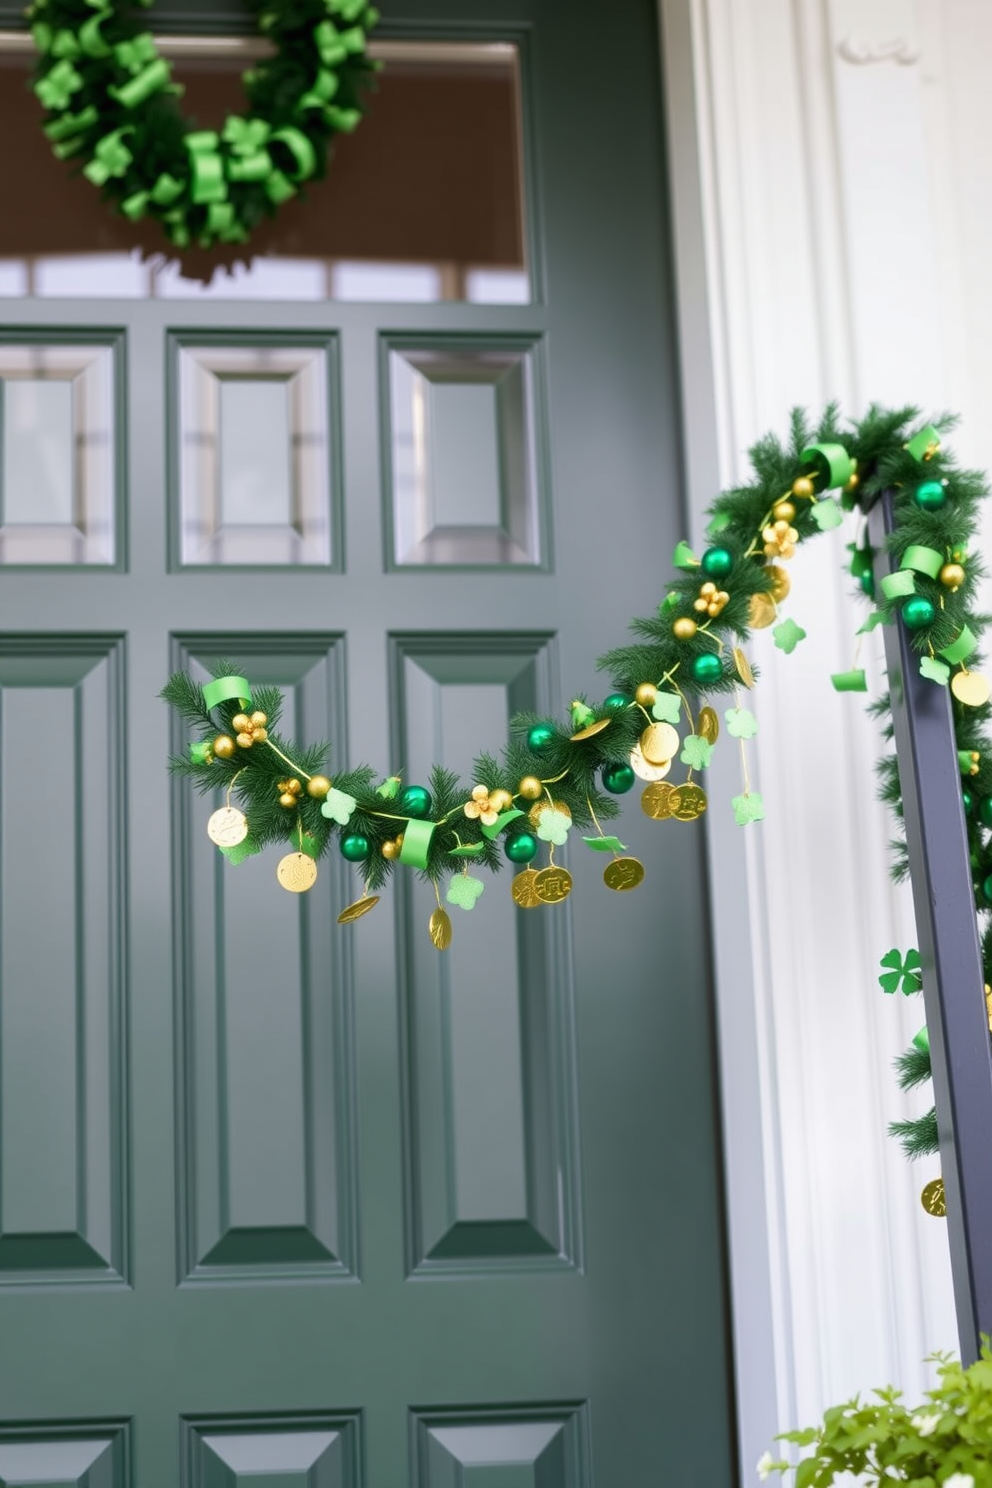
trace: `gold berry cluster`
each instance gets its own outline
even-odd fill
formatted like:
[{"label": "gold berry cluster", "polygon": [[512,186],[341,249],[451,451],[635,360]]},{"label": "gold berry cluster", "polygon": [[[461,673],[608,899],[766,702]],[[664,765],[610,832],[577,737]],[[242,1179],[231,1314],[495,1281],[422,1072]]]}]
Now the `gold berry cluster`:
[{"label": "gold berry cluster", "polygon": [[694,602],[694,608],[701,613],[705,613],[710,617],[717,617],[728,603],[730,597],[728,592],[718,589],[715,583],[708,581],[701,586],[699,595]]},{"label": "gold berry cluster", "polygon": [[242,713],[235,715],[231,722],[236,735],[236,744],[243,749],[250,748],[256,742],[264,742],[267,738],[267,716],[264,712],[256,711],[249,715]]},{"label": "gold berry cluster", "polygon": [[295,807],[298,803],[298,799],[302,791],[302,786],[300,780],[294,777],[285,779],[278,782],[279,800],[280,805],[287,809]]}]

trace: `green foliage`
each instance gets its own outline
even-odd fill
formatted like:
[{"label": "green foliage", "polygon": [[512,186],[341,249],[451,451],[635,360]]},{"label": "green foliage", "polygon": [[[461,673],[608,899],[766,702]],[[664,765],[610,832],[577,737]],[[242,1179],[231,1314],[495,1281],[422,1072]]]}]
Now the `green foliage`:
[{"label": "green foliage", "polygon": [[889,1123],[889,1134],[901,1141],[905,1155],[912,1160],[925,1156],[933,1155],[939,1152],[939,1146],[936,1109],[932,1107],[925,1115],[919,1118]]},{"label": "green foliage", "polygon": [[928,1081],[932,1076],[931,1056],[928,1048],[920,1049],[912,1044],[905,1052],[897,1056],[895,1062],[900,1087],[904,1090],[909,1090]]}]

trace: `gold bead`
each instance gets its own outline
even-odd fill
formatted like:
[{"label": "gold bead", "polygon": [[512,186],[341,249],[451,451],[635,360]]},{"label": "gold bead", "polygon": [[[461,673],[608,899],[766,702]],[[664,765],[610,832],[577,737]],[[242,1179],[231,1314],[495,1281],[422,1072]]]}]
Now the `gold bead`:
[{"label": "gold bead", "polygon": [[394,860],[399,857],[401,847],[396,840],[388,840],[381,845],[381,855],[388,860]]},{"label": "gold bead", "polygon": [[649,682],[645,682],[637,686],[635,693],[635,699],[638,704],[645,708],[652,706],[656,700],[657,694],[657,689],[654,683]]},{"label": "gold bead", "polygon": [[807,499],[812,497],[814,493],[814,482],[808,477],[802,476],[793,481],[792,488],[792,493],[797,497]]},{"label": "gold bead", "polygon": [[326,797],[331,788],[331,781],[326,777],[320,774],[311,776],[307,783],[307,792],[313,799],[322,799]]},{"label": "gold bead", "polygon": [[295,795],[299,795],[302,790],[302,786],[300,780],[296,778],[290,778],[287,782],[287,791]]},{"label": "gold bead", "polygon": [[492,809],[498,812],[502,812],[508,808],[512,803],[512,796],[510,792],[502,788],[499,788],[489,793],[489,804]]},{"label": "gold bead", "polygon": [[852,492],[857,489],[860,483],[859,477],[856,473],[852,473],[845,485],[845,489]]},{"label": "gold bead", "polygon": [[256,711],[250,715],[250,723],[253,728],[264,727],[267,723],[267,716],[264,712]]},{"label": "gold bead", "polygon": [[220,735],[213,741],[212,748],[214,755],[219,758],[224,759],[232,757],[235,752],[235,742],[230,736],[224,735]]},{"label": "gold bead", "polygon": [[943,565],[939,573],[939,581],[952,592],[956,592],[965,581],[965,570],[960,563],[950,562]]},{"label": "gold bead", "polygon": [[796,514],[796,509],[793,503],[789,501],[780,501],[773,507],[773,517],[790,523]]},{"label": "gold bead", "polygon": [[279,804],[286,809],[296,806],[296,797],[287,790],[279,796]]},{"label": "gold bead", "polygon": [[399,833],[395,839],[396,844],[397,848],[401,850],[403,846],[405,833]]},{"label": "gold bead", "polygon": [[232,726],[237,733],[249,732],[252,725],[248,715],[239,712],[232,720]]},{"label": "gold bead", "polygon": [[680,617],[674,623],[672,628],[674,636],[680,640],[687,640],[695,636],[697,629],[697,622],[690,617]]},{"label": "gold bead", "polygon": [[535,776],[530,775],[522,778],[518,786],[518,794],[526,800],[536,800],[542,795],[543,787],[540,780]]},{"label": "gold bead", "polygon": [[236,737],[236,742],[239,748],[246,749],[252,747],[254,740],[251,733],[239,732]]},{"label": "gold bead", "polygon": [[254,726],[251,731],[251,735],[255,742],[265,742],[268,737],[266,728],[259,726]]}]

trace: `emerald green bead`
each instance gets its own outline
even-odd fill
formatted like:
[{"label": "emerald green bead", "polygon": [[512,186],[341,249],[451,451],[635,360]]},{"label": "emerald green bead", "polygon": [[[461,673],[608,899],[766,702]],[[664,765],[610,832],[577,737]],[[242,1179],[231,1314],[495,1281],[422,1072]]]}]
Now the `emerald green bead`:
[{"label": "emerald green bead", "polygon": [[992,797],[988,796],[984,796],[980,798],[978,805],[978,817],[984,826],[992,828]]},{"label": "emerald green bead", "polygon": [[340,850],[343,856],[350,862],[356,862],[363,861],[370,856],[370,841],[362,834],[350,834],[342,838],[340,845]]},{"label": "emerald green bead", "polygon": [[538,849],[537,839],[530,832],[518,832],[506,840],[504,847],[505,854],[510,861],[516,863],[526,863],[530,861],[536,856]]},{"label": "emerald green bead", "polygon": [[397,801],[398,812],[408,817],[418,819],[425,819],[430,816],[433,806],[431,794],[426,788],[418,785],[409,785],[402,790]]},{"label": "emerald green bead", "polygon": [[624,694],[619,692],[608,695],[604,700],[603,707],[611,712],[620,712],[629,706],[632,700]]},{"label": "emerald green bead", "polygon": [[870,567],[859,575],[859,582],[862,589],[865,594],[872,598],[874,597],[875,588],[873,571]]},{"label": "emerald green bead", "polygon": [[722,579],[728,575],[733,565],[733,554],[728,548],[716,546],[705,550],[699,563],[702,570],[710,579]]},{"label": "emerald green bead", "polygon": [[973,797],[971,792],[966,787],[962,791],[962,801],[965,813],[968,814],[971,812],[973,804]]},{"label": "emerald green bead", "polygon": [[527,746],[532,753],[542,753],[555,738],[555,731],[549,724],[537,724],[528,731],[527,738]]},{"label": "emerald green bead", "polygon": [[901,611],[902,617],[907,627],[912,630],[920,630],[932,624],[936,615],[936,608],[930,600],[921,595],[915,595],[907,600]]},{"label": "emerald green bead", "polygon": [[983,897],[987,903],[992,904],[992,875],[985,878],[981,886],[981,892]]},{"label": "emerald green bead", "polygon": [[624,763],[604,765],[601,774],[602,782],[605,789],[614,794],[623,794],[630,790],[635,782],[635,773],[629,765]]},{"label": "emerald green bead", "polygon": [[696,681],[704,684],[714,682],[722,675],[722,667],[719,657],[714,653],[708,652],[695,657],[692,662],[691,668],[693,676]]},{"label": "emerald green bead", "polygon": [[914,499],[923,510],[930,511],[938,509],[944,505],[947,499],[947,489],[940,480],[930,480],[919,484],[914,493]]}]

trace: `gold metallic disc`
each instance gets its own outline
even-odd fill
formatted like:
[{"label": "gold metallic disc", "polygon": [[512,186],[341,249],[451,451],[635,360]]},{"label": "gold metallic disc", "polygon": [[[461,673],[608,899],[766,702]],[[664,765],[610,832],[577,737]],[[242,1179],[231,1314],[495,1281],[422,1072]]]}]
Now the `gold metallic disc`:
[{"label": "gold metallic disc", "polygon": [[572,877],[568,871],[558,866],[549,866],[536,873],[535,890],[540,901],[544,904],[554,904],[562,902],[570,893],[572,885]]},{"label": "gold metallic disc", "polygon": [[766,628],[776,620],[777,609],[773,596],[766,592],[752,594],[750,602],[749,621],[751,628],[756,629]]},{"label": "gold metallic disc", "polygon": [[939,1177],[926,1184],[921,1195],[921,1203],[926,1212],[935,1217],[946,1217],[946,1199],[943,1178]]},{"label": "gold metallic disc", "polygon": [[244,841],[248,834],[248,824],[244,813],[235,807],[225,806],[213,812],[207,823],[207,833],[211,841],[221,847],[233,847]]},{"label": "gold metallic disc", "polygon": [[288,854],[282,858],[277,866],[277,878],[281,886],[289,892],[298,893],[307,892],[317,880],[317,866],[313,858],[305,853],[299,851]]},{"label": "gold metallic disc", "polygon": [[738,675],[743,684],[750,689],[754,684],[754,678],[750,663],[746,655],[740,647],[734,646],[733,651],[733,658]]},{"label": "gold metallic disc", "polygon": [[533,804],[528,813],[528,818],[531,825],[536,828],[539,824],[541,817],[546,810],[553,809],[562,813],[571,820],[571,810],[564,802],[558,801],[550,802],[545,798]]},{"label": "gold metallic disc", "polygon": [[517,906],[523,909],[539,907],[542,902],[536,890],[537,871],[532,869],[525,869],[514,877],[511,883],[511,895]]},{"label": "gold metallic disc", "polygon": [[693,821],[703,814],[707,806],[707,799],[705,791],[696,784],[686,784],[678,787],[678,800],[672,812],[675,819],[681,821]]},{"label": "gold metallic disc", "polygon": [[645,758],[638,743],[632,749],[629,756],[629,762],[636,775],[641,779],[650,782],[662,781],[671,769],[671,759],[659,765],[650,764]]},{"label": "gold metallic disc", "polygon": [[986,678],[975,672],[959,671],[951,680],[951,689],[955,697],[964,704],[974,707],[983,706],[990,698],[990,684]]},{"label": "gold metallic disc", "polygon": [[680,803],[680,788],[665,782],[652,784],[646,787],[641,797],[641,804],[643,812],[654,820],[671,819]]},{"label": "gold metallic disc", "polygon": [[680,737],[677,731],[672,725],[665,723],[652,723],[642,732],[639,742],[640,750],[649,765],[660,766],[670,762],[679,749]]},{"label": "gold metallic disc", "polygon": [[590,738],[601,732],[609,726],[612,720],[608,718],[597,720],[570,736],[571,741],[575,742]]},{"label": "gold metallic disc", "polygon": [[621,857],[616,859],[607,866],[603,874],[604,883],[611,889],[617,891],[627,891],[637,888],[644,879],[644,868],[640,861],[632,857]]},{"label": "gold metallic disc", "polygon": [[697,731],[709,744],[715,744],[719,736],[719,721],[716,711],[711,707],[707,705],[700,710],[697,725]]},{"label": "gold metallic disc", "polygon": [[445,910],[439,907],[432,912],[429,923],[429,930],[432,942],[439,951],[449,948],[452,940],[452,930],[450,918]]},{"label": "gold metallic disc", "polygon": [[375,907],[379,900],[378,895],[365,896],[346,907],[337,917],[337,923],[342,924],[350,923],[359,919]]},{"label": "gold metallic disc", "polygon": [[791,589],[791,580],[785,569],[775,564],[769,564],[766,569],[767,574],[773,579],[774,586],[771,592],[772,599],[778,604],[786,598]]}]

